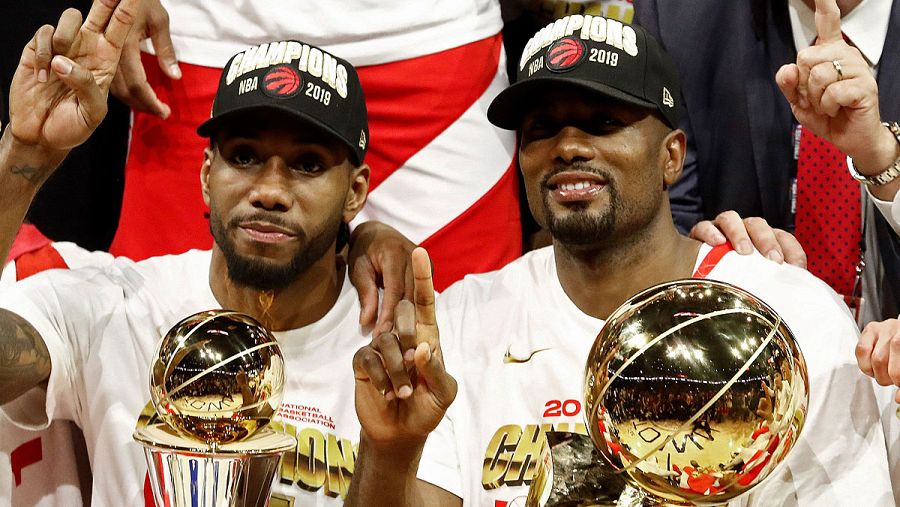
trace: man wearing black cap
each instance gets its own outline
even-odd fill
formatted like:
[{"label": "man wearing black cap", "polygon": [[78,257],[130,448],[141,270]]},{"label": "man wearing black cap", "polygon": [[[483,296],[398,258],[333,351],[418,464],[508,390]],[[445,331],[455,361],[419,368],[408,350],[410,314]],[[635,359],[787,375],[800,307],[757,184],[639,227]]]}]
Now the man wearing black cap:
[{"label": "man wearing black cap", "polygon": [[[592,343],[609,314],[633,294],[659,283],[692,276],[724,280],[746,289],[771,305],[795,333],[808,364],[811,398],[804,429],[790,455],[772,477],[741,501],[762,505],[891,505],[885,450],[873,392],[849,355],[858,335],[851,316],[835,292],[800,268],[768,262],[760,255],[738,256],[725,247],[711,248],[677,233],[665,191],[680,176],[687,140],[677,126],[680,95],[674,68],[666,52],[641,28],[598,17],[570,16],[547,26],[530,40],[518,68],[518,82],[497,96],[487,112],[491,122],[518,131],[520,143],[519,160],[532,213],[551,234],[554,245],[530,253],[497,272],[468,277],[433,299],[424,250],[414,252],[415,308],[398,308],[395,339],[377,340],[355,356],[357,410],[362,426],[359,455],[348,504],[369,506],[442,505],[523,506],[549,430],[584,433],[583,370]],[[677,481],[692,483],[691,471],[683,470]]]},{"label": "man wearing black cap", "polygon": [[[300,445],[286,456],[272,505],[339,505],[348,488],[360,428],[351,404],[353,384],[350,362],[354,351],[369,341],[359,324],[360,305],[337,253],[340,232],[366,202],[369,172],[364,162],[368,137],[366,109],[357,74],[348,62],[298,41],[274,41],[251,61],[241,53],[232,58],[222,76],[211,119],[198,129],[210,139],[200,174],[215,244],[212,251],[196,251],[138,262],[118,258],[107,267],[40,273],[1,292],[0,301],[0,411],[22,427],[41,428],[53,419],[72,419],[83,429],[94,478],[92,497],[94,505],[153,505],[142,449],[130,435],[153,414],[147,385],[149,363],[163,333],[187,315],[217,307],[247,312],[275,332],[284,352],[288,377],[282,407],[274,424],[299,437]],[[83,24],[78,11],[67,11],[58,27],[43,27],[25,49],[11,91],[11,122],[0,140],[5,178],[21,195],[3,203],[0,230],[12,236],[32,195],[70,148],[84,141],[103,116],[106,95],[139,0],[95,3]],[[36,78],[40,66],[49,64],[49,78],[42,82]]]}]

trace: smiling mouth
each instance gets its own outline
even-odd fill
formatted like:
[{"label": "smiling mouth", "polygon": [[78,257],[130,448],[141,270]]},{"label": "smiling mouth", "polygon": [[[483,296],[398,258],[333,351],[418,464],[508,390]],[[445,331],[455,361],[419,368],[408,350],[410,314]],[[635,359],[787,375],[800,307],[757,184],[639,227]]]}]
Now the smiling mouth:
[{"label": "smiling mouth", "polygon": [[554,200],[558,202],[576,202],[592,200],[606,188],[607,184],[606,180],[598,176],[592,174],[578,173],[560,173],[550,178],[547,182],[547,187]]}]

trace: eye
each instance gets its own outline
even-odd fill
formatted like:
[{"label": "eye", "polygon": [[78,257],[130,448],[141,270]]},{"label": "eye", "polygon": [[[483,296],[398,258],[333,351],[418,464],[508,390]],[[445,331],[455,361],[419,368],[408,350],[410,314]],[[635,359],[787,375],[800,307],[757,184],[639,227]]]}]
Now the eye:
[{"label": "eye", "polygon": [[523,127],[523,136],[527,139],[542,139],[551,137],[558,131],[559,127],[552,121],[543,117],[534,117],[526,121]]},{"label": "eye", "polygon": [[239,167],[246,167],[257,164],[258,159],[252,150],[246,147],[240,147],[235,149],[230,158],[232,164]]},{"label": "eye", "polygon": [[318,160],[314,159],[305,159],[297,162],[292,166],[294,169],[303,173],[307,173],[312,174],[321,172],[325,170],[325,164]]}]

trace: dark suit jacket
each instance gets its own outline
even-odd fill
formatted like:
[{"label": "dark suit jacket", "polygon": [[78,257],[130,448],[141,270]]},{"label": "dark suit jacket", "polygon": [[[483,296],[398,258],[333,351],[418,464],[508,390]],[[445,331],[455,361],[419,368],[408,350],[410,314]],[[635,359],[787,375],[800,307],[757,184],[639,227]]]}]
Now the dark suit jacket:
[{"label": "dark suit jacket", "polygon": [[[635,0],[635,20],[656,36],[672,56],[678,69],[686,106],[682,126],[688,134],[689,152],[682,179],[669,190],[676,221],[683,230],[700,219],[713,217],[723,210],[734,209],[743,217],[760,216],[776,227],[791,228],[790,183],[795,166],[791,133],[794,122],[788,103],[776,85],[774,76],[781,65],[797,61],[786,0],[747,0],[741,1],[705,0]],[[878,75],[881,113],[884,119],[900,120],[900,48],[900,2],[894,2]],[[876,234],[885,266],[886,315],[897,317],[894,294],[900,294],[900,241],[877,212]]]}]

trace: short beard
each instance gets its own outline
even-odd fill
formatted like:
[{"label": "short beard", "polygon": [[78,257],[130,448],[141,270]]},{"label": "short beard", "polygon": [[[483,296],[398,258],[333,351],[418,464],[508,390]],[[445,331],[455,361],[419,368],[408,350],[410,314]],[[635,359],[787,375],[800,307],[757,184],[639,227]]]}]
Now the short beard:
[{"label": "short beard", "polygon": [[[336,240],[340,225],[340,219],[329,221],[329,225],[322,233],[310,238],[305,247],[299,249],[290,262],[283,264],[275,264],[263,259],[245,257],[237,253],[235,245],[226,232],[226,228],[221,218],[215,210],[210,209],[210,231],[216,243],[221,250],[225,259],[229,277],[237,285],[261,291],[277,291],[285,288],[292,283],[331,248]],[[236,228],[241,221],[252,220],[253,216],[232,220],[231,229]],[[262,219],[279,226],[279,221],[266,214]]]},{"label": "short beard", "polygon": [[607,182],[606,189],[609,193],[609,199],[610,205],[608,211],[602,214],[593,213],[587,210],[588,204],[578,204],[570,205],[569,209],[574,212],[563,218],[555,217],[551,211],[551,197],[546,182],[555,172],[546,176],[541,186],[541,194],[544,204],[544,221],[553,239],[565,245],[578,246],[595,245],[611,237],[614,232],[621,205],[615,183],[609,174],[604,171],[591,170],[587,167],[579,166],[574,169],[602,175]]}]

